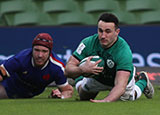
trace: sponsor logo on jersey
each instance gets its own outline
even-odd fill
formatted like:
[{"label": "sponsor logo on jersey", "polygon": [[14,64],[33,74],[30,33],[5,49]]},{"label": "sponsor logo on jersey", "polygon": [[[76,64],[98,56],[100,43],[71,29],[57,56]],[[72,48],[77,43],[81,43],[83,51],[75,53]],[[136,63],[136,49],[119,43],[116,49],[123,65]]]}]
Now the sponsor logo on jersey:
[{"label": "sponsor logo on jersey", "polygon": [[86,46],[82,43],[78,46],[77,50],[76,50],[79,55],[81,54],[83,50]]},{"label": "sponsor logo on jersey", "polygon": [[50,76],[48,73],[46,76],[45,74],[42,78],[45,80],[49,80]]}]

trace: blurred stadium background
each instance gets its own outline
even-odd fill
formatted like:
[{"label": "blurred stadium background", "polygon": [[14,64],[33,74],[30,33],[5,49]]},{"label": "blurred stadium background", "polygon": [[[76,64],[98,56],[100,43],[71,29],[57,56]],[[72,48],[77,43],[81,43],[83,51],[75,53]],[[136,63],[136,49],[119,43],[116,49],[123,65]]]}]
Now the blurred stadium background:
[{"label": "blurred stadium background", "polygon": [[147,70],[150,74],[150,78],[154,83],[159,84],[160,70],[160,49],[159,43],[160,23],[160,0],[0,0],[0,62],[15,54],[19,51],[23,49],[31,46],[32,39],[40,32],[48,32],[53,36],[54,40],[54,51],[66,62],[69,57],[75,49],[81,39],[95,33],[96,31],[97,17],[103,12],[109,12],[113,13],[118,16],[120,21],[121,35],[127,40],[130,45],[133,52],[134,64],[138,67],[138,71],[141,70]]},{"label": "blurred stadium background", "polygon": [[99,14],[102,12],[106,12],[106,11],[115,13],[119,18],[121,24],[131,24],[129,25],[138,24],[155,24],[160,23],[160,1],[158,0],[0,0],[0,25],[3,26],[20,26],[24,25],[31,26],[49,26],[70,25],[95,25]]}]

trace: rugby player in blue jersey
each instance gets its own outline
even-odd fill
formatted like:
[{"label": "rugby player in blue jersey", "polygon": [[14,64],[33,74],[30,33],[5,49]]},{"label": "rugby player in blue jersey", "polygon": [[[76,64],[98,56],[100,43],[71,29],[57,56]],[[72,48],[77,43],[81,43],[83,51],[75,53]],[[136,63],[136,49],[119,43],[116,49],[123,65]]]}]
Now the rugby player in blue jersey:
[{"label": "rugby player in blue jersey", "polygon": [[51,92],[51,97],[60,98],[68,98],[72,97],[73,91],[73,87],[68,83],[67,79],[64,75],[64,68],[65,66],[61,59],[57,57],[57,56],[52,50],[53,44],[53,40],[51,36],[47,33],[39,33],[34,39],[32,43],[32,48],[26,49],[20,52],[14,56],[7,60],[2,63],[0,67],[0,82],[1,80],[0,87],[0,97],[1,99],[8,98],[31,98],[40,94],[41,94],[50,83],[55,82],[55,83],[58,88],[59,89],[53,90]]}]

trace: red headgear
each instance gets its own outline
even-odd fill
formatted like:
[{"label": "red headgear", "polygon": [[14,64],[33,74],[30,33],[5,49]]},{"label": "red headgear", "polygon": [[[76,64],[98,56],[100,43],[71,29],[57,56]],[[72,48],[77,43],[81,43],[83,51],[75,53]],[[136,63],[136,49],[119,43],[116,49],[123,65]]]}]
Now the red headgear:
[{"label": "red headgear", "polygon": [[51,36],[47,33],[39,33],[34,39],[32,43],[32,46],[39,45],[45,46],[46,47],[50,49],[51,52],[53,45],[53,40]]}]

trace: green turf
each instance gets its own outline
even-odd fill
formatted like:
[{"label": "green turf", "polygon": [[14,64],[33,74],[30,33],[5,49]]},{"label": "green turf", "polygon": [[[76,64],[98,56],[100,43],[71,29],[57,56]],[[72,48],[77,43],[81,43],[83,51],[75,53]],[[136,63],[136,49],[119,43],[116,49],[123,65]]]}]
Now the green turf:
[{"label": "green turf", "polygon": [[[34,98],[30,99],[6,99],[0,100],[0,114],[3,115],[160,115],[160,95],[159,86],[155,86],[155,95],[153,99],[147,99],[143,94],[142,97],[138,100],[125,102],[119,101],[111,103],[92,103],[88,101],[78,101],[77,98],[77,94],[75,90],[73,98],[69,99],[62,100],[58,99],[48,99],[47,97],[51,90],[51,88],[47,88],[44,93]],[[107,92],[101,92],[97,97],[96,99],[101,99],[106,96]]]}]

